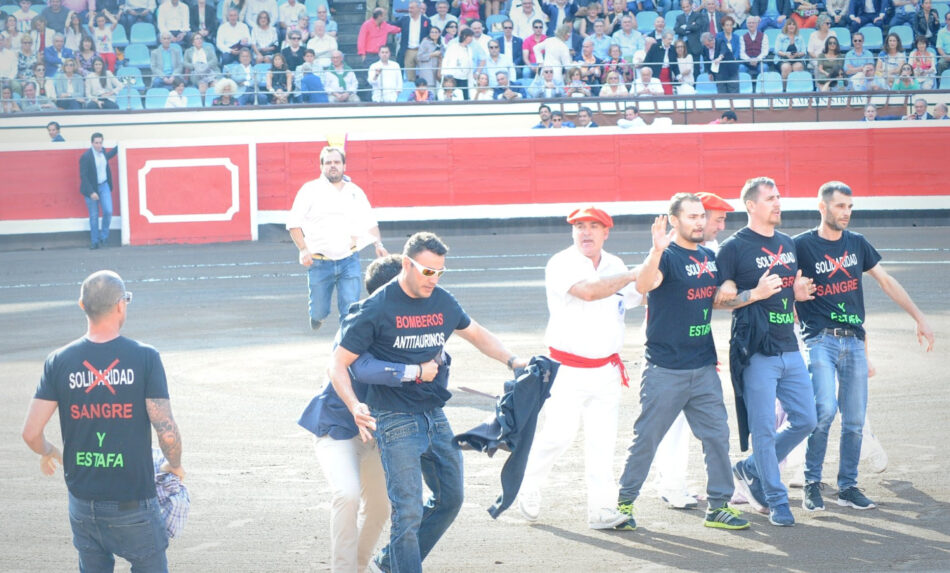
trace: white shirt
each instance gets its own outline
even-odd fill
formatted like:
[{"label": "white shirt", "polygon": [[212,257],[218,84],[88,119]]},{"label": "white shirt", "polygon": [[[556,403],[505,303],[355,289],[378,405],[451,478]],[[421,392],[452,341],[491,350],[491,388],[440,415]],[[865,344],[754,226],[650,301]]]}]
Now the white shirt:
[{"label": "white shirt", "polygon": [[452,42],[445,49],[441,69],[443,77],[448,76],[452,77],[457,80],[468,81],[472,78],[473,68],[473,62],[471,52],[468,46],[464,46],[457,42]]},{"label": "white shirt", "polygon": [[642,298],[632,282],[618,293],[599,300],[585,301],[569,293],[571,287],[581,281],[619,274],[628,270],[620,258],[602,250],[600,265],[595,269],[592,261],[581,253],[576,246],[572,245],[551,258],[545,267],[545,286],[550,316],[544,339],[547,346],[576,355],[594,359],[607,357],[622,350],[625,329],[624,314],[626,308],[631,308],[640,304]]},{"label": "white shirt", "polygon": [[93,149],[93,155],[95,162],[97,173],[97,183],[101,184],[108,182],[107,167],[107,160],[103,151],[98,152]]},{"label": "white shirt", "polygon": [[553,76],[556,81],[563,81],[563,69],[572,65],[573,60],[570,54],[570,50],[566,43],[556,37],[552,36],[537,44],[533,48],[536,61],[540,63],[543,67],[548,67],[552,68],[554,72]]},{"label": "white shirt", "polygon": [[409,20],[409,27],[407,43],[407,49],[418,49],[420,41],[420,29],[422,18],[421,14],[420,16],[414,19],[410,15]]},{"label": "white shirt", "polygon": [[278,8],[280,22],[289,28],[294,28],[302,15],[306,14],[306,7],[301,2],[297,1],[292,7],[289,2],[282,5]]},{"label": "white shirt", "polygon": [[344,182],[342,189],[338,189],[322,175],[319,178],[305,183],[298,192],[288,215],[286,229],[300,228],[303,232],[307,249],[312,253],[318,253],[335,260],[340,260],[352,255],[354,247],[358,250],[376,241],[368,231],[377,226],[371,207],[362,189],[352,182]]},{"label": "white shirt", "polygon": [[330,54],[338,49],[338,41],[326,32],[322,38],[314,36],[306,43],[306,48],[314,50],[316,61],[322,68],[327,68],[331,66]]},{"label": "white shirt", "polygon": [[169,93],[164,107],[167,109],[172,108],[187,108],[187,98],[183,95],[179,94],[176,90],[171,90]]},{"label": "white shirt", "polygon": [[[402,71],[398,63],[390,60],[388,63],[384,64],[380,61],[373,63],[368,70],[368,77],[370,85],[373,87],[372,101],[377,102],[395,102],[403,88]],[[377,78],[376,75],[378,69],[380,73]]]},{"label": "white shirt", "polygon": [[157,23],[157,27],[160,32],[184,31],[186,32],[190,30],[190,15],[188,6],[183,1],[179,1],[178,5],[174,6],[170,0],[164,2],[159,6],[156,17]]},{"label": "white shirt", "polygon": [[2,49],[0,52],[0,78],[5,78],[12,79],[16,77],[18,69],[18,61],[16,52],[10,49]]},{"label": "white shirt", "polygon": [[250,31],[246,24],[239,22],[233,26],[228,21],[218,28],[216,35],[216,46],[221,53],[230,53],[231,46],[243,41],[250,42]]},{"label": "white shirt", "polygon": [[662,84],[657,78],[651,78],[648,84],[644,85],[641,79],[634,80],[634,94],[638,96],[647,95],[664,95]]}]

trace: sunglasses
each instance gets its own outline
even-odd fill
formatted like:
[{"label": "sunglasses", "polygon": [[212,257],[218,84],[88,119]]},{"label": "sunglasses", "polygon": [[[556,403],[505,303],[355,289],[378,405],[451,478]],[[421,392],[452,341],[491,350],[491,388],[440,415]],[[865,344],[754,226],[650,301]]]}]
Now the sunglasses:
[{"label": "sunglasses", "polygon": [[503,29],[506,30],[511,30],[514,28],[511,26],[503,26]]},{"label": "sunglasses", "polygon": [[435,269],[421,264],[411,257],[407,257],[408,259],[424,277],[432,277],[434,276],[439,277],[448,269]]},{"label": "sunglasses", "polygon": [[131,304],[132,300],[132,292],[130,291],[126,291],[116,302],[116,304],[124,300],[127,304]]},{"label": "sunglasses", "polygon": [[543,29],[543,26],[533,26],[533,29]]}]

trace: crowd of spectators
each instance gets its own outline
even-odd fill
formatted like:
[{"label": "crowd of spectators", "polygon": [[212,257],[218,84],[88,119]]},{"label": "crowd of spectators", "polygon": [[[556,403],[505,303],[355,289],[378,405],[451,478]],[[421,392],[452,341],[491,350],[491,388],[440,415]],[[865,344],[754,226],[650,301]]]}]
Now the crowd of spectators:
[{"label": "crowd of spectators", "polygon": [[[47,5],[22,0],[2,7],[3,30],[0,34],[0,80],[4,89],[3,110],[140,108],[145,89],[147,107],[184,107],[196,101],[218,105],[469,100],[514,100],[526,98],[617,98],[702,93],[747,93],[778,82],[780,91],[853,91],[924,90],[950,87],[950,17],[946,1],[936,5],[930,0],[681,0],[677,9],[667,0],[410,0],[405,13],[393,13],[383,0],[367,4],[368,17],[358,30],[356,50],[360,63],[355,70],[346,64],[337,39],[338,28],[325,1],[312,10],[299,0],[172,0],[49,0]],[[166,94],[160,105],[147,105],[155,93]]]}]

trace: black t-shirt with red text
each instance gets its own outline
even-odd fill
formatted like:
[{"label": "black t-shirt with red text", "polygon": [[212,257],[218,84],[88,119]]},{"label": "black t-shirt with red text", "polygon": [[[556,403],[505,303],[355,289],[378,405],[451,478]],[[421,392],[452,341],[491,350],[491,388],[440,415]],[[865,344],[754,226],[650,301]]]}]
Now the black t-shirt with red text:
[{"label": "black t-shirt with red text", "polygon": [[761,306],[766,313],[769,325],[769,336],[777,349],[782,352],[798,352],[798,345],[794,330],[794,283],[798,268],[794,242],[788,235],[777,231],[769,238],[744,227],[723,242],[717,257],[721,281],[734,280],[739,292],[754,289],[765,271],[782,278],[782,290],[766,299],[752,303]]},{"label": "black t-shirt with red text", "polygon": [[84,500],[128,501],[148,499],[156,496],[152,455],[152,432],[145,399],[168,399],[167,382],[163,365],[157,349],[121,336],[104,343],[95,343],[83,337],[48,355],[34,398],[57,402],[64,445],[63,454],[65,480],[70,493]]},{"label": "black t-shirt with red text", "polygon": [[715,254],[708,248],[700,246],[694,252],[673,243],[662,252],[659,268],[663,275],[663,281],[659,286],[648,293],[647,334],[645,358],[650,362],[664,368],[679,370],[694,369],[716,364],[717,358],[710,325],[712,305],[719,281]]},{"label": "black t-shirt with red text", "polygon": [[[411,298],[404,291],[395,279],[352,308],[341,324],[340,346],[357,355],[368,352],[380,360],[404,364],[420,364],[439,357],[446,342],[454,331],[467,328],[472,321],[454,297],[447,291],[437,286],[428,298]],[[441,384],[427,383],[423,384],[403,384],[399,387],[368,385],[365,401],[371,408],[396,412],[417,413],[443,406],[452,394]]]},{"label": "black t-shirt with red text", "polygon": [[814,300],[795,302],[804,338],[808,339],[817,335],[825,328],[847,328],[855,331],[860,338],[864,338],[865,313],[862,280],[862,274],[880,263],[881,256],[863,235],[845,230],[837,241],[824,240],[814,229],[796,236],[794,240],[800,267],[804,276],[812,278],[817,288]]}]

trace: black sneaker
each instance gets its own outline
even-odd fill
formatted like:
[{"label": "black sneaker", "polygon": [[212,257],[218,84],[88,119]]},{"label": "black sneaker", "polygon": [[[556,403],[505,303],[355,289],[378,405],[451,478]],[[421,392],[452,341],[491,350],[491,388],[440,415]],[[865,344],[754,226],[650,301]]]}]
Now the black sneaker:
[{"label": "black sneaker", "polygon": [[806,483],[803,487],[803,493],[802,508],[809,512],[824,511],[825,507],[821,491],[824,485],[824,484],[820,482],[814,483]]},{"label": "black sneaker", "polygon": [[311,330],[315,331],[319,329],[322,326],[323,322],[322,320],[316,320],[312,318],[310,318],[310,326]]},{"label": "black sneaker", "polygon": [[852,486],[838,492],[837,505],[849,507],[861,510],[872,509],[876,507],[875,503],[864,495],[860,489],[855,486]]}]

